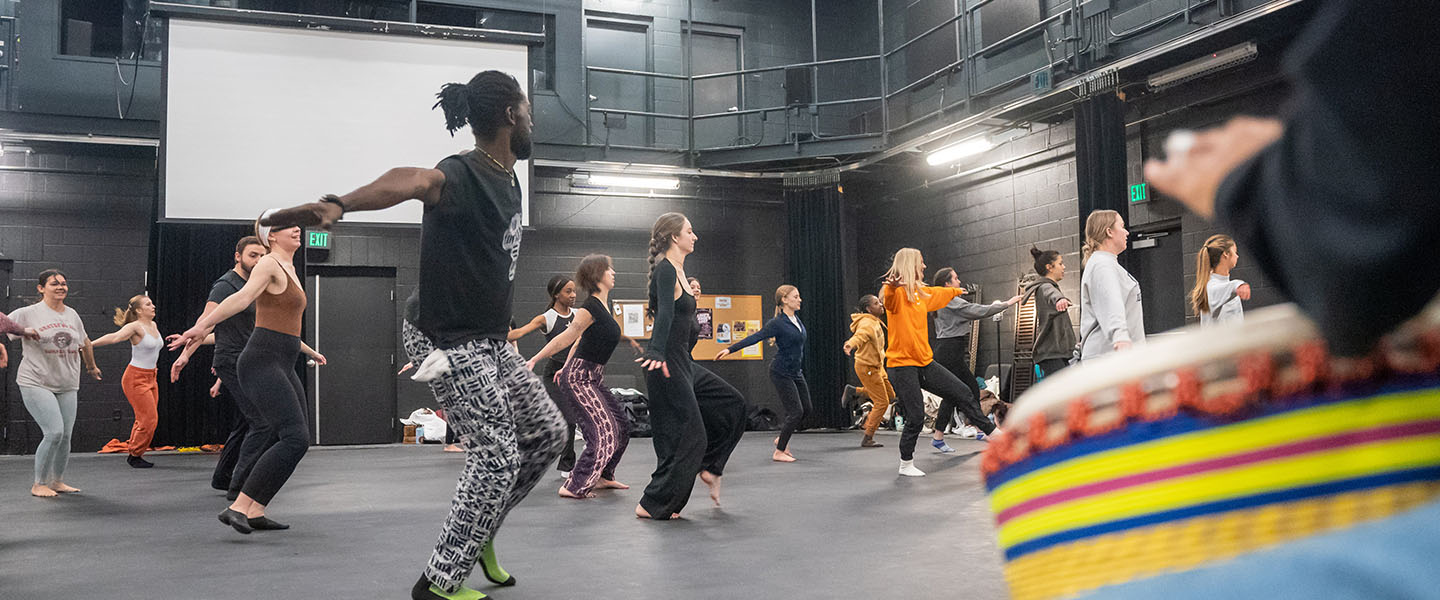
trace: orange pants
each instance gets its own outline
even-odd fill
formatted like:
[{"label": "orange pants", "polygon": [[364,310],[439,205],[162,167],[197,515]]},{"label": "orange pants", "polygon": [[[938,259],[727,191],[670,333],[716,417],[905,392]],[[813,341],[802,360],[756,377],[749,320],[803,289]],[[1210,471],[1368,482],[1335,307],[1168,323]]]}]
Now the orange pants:
[{"label": "orange pants", "polygon": [[133,456],[142,456],[150,447],[158,422],[158,390],[156,369],[143,369],[128,365],[121,380],[123,391],[135,414],[135,420],[127,446],[129,454]]},{"label": "orange pants", "polygon": [[859,391],[863,390],[870,398],[872,402],[872,406],[864,426],[866,436],[872,436],[878,428],[891,402],[895,397],[895,392],[889,380],[885,368],[857,363],[854,368],[862,386]]}]

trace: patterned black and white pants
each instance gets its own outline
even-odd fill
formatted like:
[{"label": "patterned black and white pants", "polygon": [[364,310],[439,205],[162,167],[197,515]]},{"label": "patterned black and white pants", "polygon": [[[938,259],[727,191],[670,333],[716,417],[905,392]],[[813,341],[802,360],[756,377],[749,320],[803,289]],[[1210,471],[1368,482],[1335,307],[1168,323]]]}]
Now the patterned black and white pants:
[{"label": "patterned black and white pants", "polygon": [[[454,429],[466,454],[466,466],[458,482],[454,499],[435,549],[425,571],[426,578],[449,594],[455,592],[470,576],[487,541],[493,537],[511,509],[526,497],[560,453],[566,424],[541,382],[511,345],[499,340],[478,340],[444,351],[451,365],[451,372],[430,382],[431,389],[446,414],[449,427]],[[408,322],[403,325],[404,348],[412,361],[419,365],[435,347],[429,338]]]}]

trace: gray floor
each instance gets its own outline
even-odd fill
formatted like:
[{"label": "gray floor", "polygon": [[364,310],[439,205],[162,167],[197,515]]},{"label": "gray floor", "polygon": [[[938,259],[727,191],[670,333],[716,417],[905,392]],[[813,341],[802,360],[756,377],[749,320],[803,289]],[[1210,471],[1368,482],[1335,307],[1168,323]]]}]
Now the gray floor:
[{"label": "gray floor", "polygon": [[[896,477],[895,434],[881,435],[884,449],[859,449],[857,433],[797,435],[792,444],[800,463],[780,464],[769,461],[771,435],[751,433],[742,441],[727,470],[722,508],[713,508],[700,484],[681,522],[643,522],[631,513],[655,461],[648,438],[633,440],[618,477],[636,488],[581,502],[555,496],[560,480],[551,475],[511,516],[498,538],[501,561],[521,581],[517,588],[495,589],[477,575],[472,585],[502,600],[575,598],[658,599],[1006,598],[999,558],[976,467],[982,442],[952,440],[958,454],[934,455],[922,437],[915,464],[930,474],[918,479]],[[66,480],[85,492],[52,500],[30,497],[31,457],[0,456],[0,596],[7,600],[42,598],[168,599],[407,598],[445,515],[462,458],[429,445],[312,450],[271,508],[270,516],[293,525],[293,530],[242,536],[221,525],[214,517],[227,503],[208,486],[214,455],[157,455],[150,471],[130,470],[121,456],[73,455]]]}]

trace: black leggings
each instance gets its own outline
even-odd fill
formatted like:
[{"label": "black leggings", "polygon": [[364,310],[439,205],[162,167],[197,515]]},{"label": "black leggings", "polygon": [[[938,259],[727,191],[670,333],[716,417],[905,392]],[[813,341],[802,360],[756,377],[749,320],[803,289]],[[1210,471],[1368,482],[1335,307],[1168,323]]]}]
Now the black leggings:
[{"label": "black leggings", "polygon": [[776,446],[776,450],[785,451],[791,436],[799,427],[802,421],[812,409],[812,405],[807,382],[803,377],[796,377],[780,374],[772,370],[770,376],[785,412],[785,416]]},{"label": "black leggings", "polygon": [[[980,391],[974,374],[969,367],[969,336],[937,339],[934,360],[952,374],[969,389],[972,398],[978,402]],[[947,397],[942,403],[937,414],[934,429],[943,433],[951,423],[959,406]],[[978,428],[978,423],[970,423]]]},{"label": "black leggings", "polygon": [[942,398],[942,410],[946,403],[959,407],[966,418],[988,435],[993,431],[994,425],[982,413],[978,402],[955,376],[935,361],[921,367],[909,366],[892,367],[887,370],[899,404],[903,407],[905,421],[899,444],[901,460],[912,460],[916,441],[924,424],[924,391],[930,391]]},{"label": "black leggings", "polygon": [[304,390],[295,368],[301,342],[298,337],[256,327],[239,359],[238,372],[243,392],[256,409],[257,416],[273,433],[275,440],[258,458],[243,484],[243,493],[262,505],[268,505],[290,477],[311,443],[303,408]]},{"label": "black leggings", "polygon": [[699,364],[693,364],[693,388],[706,433],[707,442],[702,461],[702,470],[720,477],[732,452],[744,434],[748,409],[743,395],[732,385]]},{"label": "black leggings", "polygon": [[212,487],[227,489],[238,494],[243,490],[244,482],[260,456],[276,442],[274,432],[260,415],[256,407],[245,394],[244,389],[239,383],[238,366],[234,363],[218,363],[214,368],[226,392],[233,400],[237,408],[237,423],[226,443],[212,479]]}]

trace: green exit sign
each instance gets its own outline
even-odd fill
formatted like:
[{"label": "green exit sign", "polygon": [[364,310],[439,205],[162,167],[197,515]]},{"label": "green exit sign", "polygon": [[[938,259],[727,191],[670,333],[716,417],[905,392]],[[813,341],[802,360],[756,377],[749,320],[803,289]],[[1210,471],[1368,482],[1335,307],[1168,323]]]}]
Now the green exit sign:
[{"label": "green exit sign", "polygon": [[1129,202],[1134,203],[1144,202],[1149,199],[1148,194],[1148,187],[1146,183],[1141,183],[1132,185],[1129,188]]},{"label": "green exit sign", "polygon": [[332,244],[331,237],[331,232],[325,231],[311,231],[307,233],[307,248],[330,249]]}]

